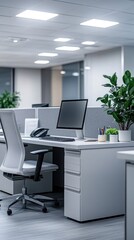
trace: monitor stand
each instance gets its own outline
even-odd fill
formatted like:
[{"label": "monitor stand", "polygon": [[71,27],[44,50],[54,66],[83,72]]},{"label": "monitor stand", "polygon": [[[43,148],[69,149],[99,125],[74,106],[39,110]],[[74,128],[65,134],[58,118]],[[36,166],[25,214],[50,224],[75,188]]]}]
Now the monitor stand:
[{"label": "monitor stand", "polygon": [[79,140],[83,140],[84,139],[84,135],[83,130],[76,130],[76,138]]}]

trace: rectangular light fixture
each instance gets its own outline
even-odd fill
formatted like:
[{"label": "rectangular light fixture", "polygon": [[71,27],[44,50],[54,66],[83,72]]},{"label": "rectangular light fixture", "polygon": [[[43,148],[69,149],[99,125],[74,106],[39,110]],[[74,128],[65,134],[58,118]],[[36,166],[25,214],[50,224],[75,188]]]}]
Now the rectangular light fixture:
[{"label": "rectangular light fixture", "polygon": [[47,60],[37,60],[33,63],[38,64],[48,64],[50,62]]},{"label": "rectangular light fixture", "polygon": [[22,12],[21,13],[16,15],[16,17],[28,18],[29,19],[44,20],[48,20],[57,16],[59,15],[57,14],[52,13],[37,11],[30,10],[26,10]]},{"label": "rectangular light fixture", "polygon": [[107,21],[105,20],[96,19],[93,19],[80,23],[80,25],[90,26],[94,27],[105,28],[113,26],[119,24],[118,22]]},{"label": "rectangular light fixture", "polygon": [[76,51],[80,49],[79,47],[75,47],[67,46],[63,46],[61,47],[57,47],[56,50],[67,51]]},{"label": "rectangular light fixture", "polygon": [[67,42],[71,40],[70,38],[57,38],[55,39],[54,40],[54,41],[61,42]]},{"label": "rectangular light fixture", "polygon": [[94,45],[96,43],[93,41],[85,41],[80,44],[87,45]]},{"label": "rectangular light fixture", "polygon": [[47,53],[43,52],[45,53],[39,53],[38,56],[41,56],[54,57],[59,55],[56,53]]}]

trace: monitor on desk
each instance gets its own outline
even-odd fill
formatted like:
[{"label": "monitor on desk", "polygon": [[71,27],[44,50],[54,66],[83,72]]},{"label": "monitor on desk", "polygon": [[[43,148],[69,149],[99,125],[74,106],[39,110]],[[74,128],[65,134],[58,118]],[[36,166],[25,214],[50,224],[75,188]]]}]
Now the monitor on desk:
[{"label": "monitor on desk", "polygon": [[60,129],[72,129],[76,130],[76,136],[78,139],[82,139],[84,138],[83,129],[87,107],[88,100],[86,99],[78,99],[76,100],[62,100],[60,108],[59,113],[57,124],[57,128]]},{"label": "monitor on desk", "polygon": [[32,108],[41,107],[49,107],[49,104],[47,103],[40,103],[38,104],[32,104]]}]

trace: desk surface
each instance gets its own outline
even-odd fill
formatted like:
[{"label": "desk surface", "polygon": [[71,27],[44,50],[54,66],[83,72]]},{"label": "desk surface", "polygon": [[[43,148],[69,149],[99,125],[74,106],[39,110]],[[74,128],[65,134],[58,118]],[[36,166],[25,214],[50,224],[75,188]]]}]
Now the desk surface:
[{"label": "desk surface", "polygon": [[134,161],[134,150],[129,150],[131,151],[120,151],[117,153],[117,157],[124,160],[129,160]]},{"label": "desk surface", "polygon": [[94,148],[111,148],[126,147],[134,146],[134,141],[130,142],[118,142],[114,143],[108,142],[97,142],[99,141],[93,142],[88,142],[85,140],[77,140],[73,142],[59,142],[53,141],[43,140],[36,138],[34,138],[22,137],[23,142],[31,144],[45,145],[46,146],[58,147],[66,149],[74,149],[78,150]]},{"label": "desk surface", "polygon": [[[26,137],[22,136],[22,139],[24,143],[30,144],[41,145],[54,147],[58,147],[66,149],[81,150],[88,149],[92,148],[90,149],[108,148],[112,148],[127,147],[133,147],[134,145],[134,141],[128,142],[118,142],[112,143],[107,141],[107,142],[89,141],[85,140],[77,140],[73,142],[66,142],[50,141],[42,139],[36,138]],[[4,137],[2,136],[0,136],[0,142],[4,142]]]}]

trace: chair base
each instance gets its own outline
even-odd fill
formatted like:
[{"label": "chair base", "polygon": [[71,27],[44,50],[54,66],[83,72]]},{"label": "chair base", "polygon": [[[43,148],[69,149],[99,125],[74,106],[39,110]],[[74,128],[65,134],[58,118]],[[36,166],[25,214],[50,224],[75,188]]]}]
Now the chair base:
[{"label": "chair base", "polygon": [[47,213],[47,209],[45,203],[45,202],[49,202],[51,201],[55,203],[55,206],[59,206],[59,203],[57,199],[52,198],[41,195],[28,195],[27,192],[27,188],[25,187],[22,188],[22,192],[21,194],[17,194],[12,196],[1,199],[0,200],[1,201],[6,200],[11,198],[16,197],[15,200],[8,205],[7,213],[8,215],[12,215],[12,212],[11,207],[17,203],[20,202],[22,203],[22,208],[25,209],[26,209],[27,205],[27,202],[29,202],[33,203],[42,207],[42,211],[43,213]]},{"label": "chair base", "polygon": [[26,209],[27,203],[28,202],[30,202],[38,205],[42,207],[42,212],[46,213],[47,211],[47,207],[46,209],[45,203],[42,202],[38,200],[33,198],[33,197],[30,196],[25,194],[22,194],[16,198],[9,206],[8,204],[7,214],[10,215],[12,214],[12,210],[9,208],[11,207],[17,203],[17,202],[21,201],[22,203],[23,210],[24,209]]}]

